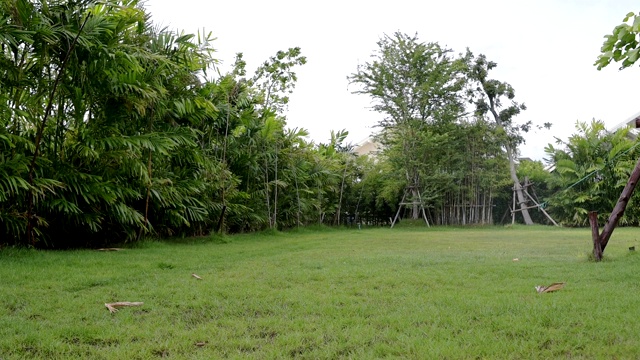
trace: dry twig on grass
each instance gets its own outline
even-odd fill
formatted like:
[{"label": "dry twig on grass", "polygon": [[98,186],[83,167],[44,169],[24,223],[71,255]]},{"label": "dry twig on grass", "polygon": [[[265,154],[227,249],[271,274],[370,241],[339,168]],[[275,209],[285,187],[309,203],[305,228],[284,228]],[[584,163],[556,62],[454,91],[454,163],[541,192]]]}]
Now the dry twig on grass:
[{"label": "dry twig on grass", "polygon": [[191,274],[191,275],[198,280],[202,280],[202,279],[201,277],[194,273]]},{"label": "dry twig on grass", "polygon": [[114,313],[118,311],[118,307],[139,306],[143,305],[143,302],[117,302],[113,303],[105,303],[105,305],[110,312]]},{"label": "dry twig on grass", "polygon": [[120,251],[125,249],[119,248],[98,248],[100,249],[96,249],[96,251]]},{"label": "dry twig on grass", "polygon": [[539,293],[547,293],[557,291],[561,289],[565,286],[566,283],[562,282],[558,283],[554,283],[548,286],[543,286],[539,285],[535,287],[536,291]]}]

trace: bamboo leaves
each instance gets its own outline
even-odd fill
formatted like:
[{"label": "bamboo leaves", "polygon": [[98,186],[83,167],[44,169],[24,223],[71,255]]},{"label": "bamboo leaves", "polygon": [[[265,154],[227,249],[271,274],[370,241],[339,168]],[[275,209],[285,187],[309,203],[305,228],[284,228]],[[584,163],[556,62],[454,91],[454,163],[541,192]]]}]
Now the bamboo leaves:
[{"label": "bamboo leaves", "polygon": [[346,133],[339,133],[328,148],[306,141],[306,130],[287,130],[284,112],[297,79],[295,69],[306,62],[298,47],[275,53],[247,80],[241,55],[232,73],[205,80],[206,71],[215,68],[211,34],[184,34],[153,26],[140,1],[62,2],[17,0],[0,2],[0,56],[0,243],[61,247],[134,240],[142,236],[203,235],[215,230],[234,231],[260,230],[269,225],[280,228],[309,224],[319,219],[340,219],[341,204],[346,208],[350,183],[356,180],[356,162],[338,154]]}]

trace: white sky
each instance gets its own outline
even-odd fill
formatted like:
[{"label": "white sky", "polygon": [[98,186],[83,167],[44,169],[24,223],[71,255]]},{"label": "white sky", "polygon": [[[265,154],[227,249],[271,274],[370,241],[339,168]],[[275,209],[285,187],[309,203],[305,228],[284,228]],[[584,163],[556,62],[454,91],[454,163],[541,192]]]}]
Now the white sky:
[{"label": "white sky", "polygon": [[233,63],[235,53],[243,52],[250,73],[260,64],[278,51],[298,46],[309,62],[297,70],[298,82],[291,99],[288,115],[288,126],[307,128],[315,142],[327,142],[330,130],[348,129],[350,135],[347,141],[356,143],[372,133],[377,122],[382,116],[370,110],[370,99],[365,95],[351,94],[346,77],[357,70],[357,64],[367,61],[377,48],[376,42],[384,34],[392,34],[397,31],[412,35],[416,33],[422,42],[436,42],[459,53],[469,47],[474,54],[484,54],[499,65],[492,73],[493,78],[510,83],[516,91],[516,101],[524,102],[529,108],[516,119],[520,123],[532,120],[534,124],[553,123],[552,130],[534,131],[526,135],[527,144],[520,148],[521,155],[542,160],[546,144],[555,143],[554,136],[565,140],[574,132],[575,121],[603,120],[609,128],[640,112],[640,103],[636,84],[640,78],[640,70],[636,67],[619,71],[616,63],[599,72],[593,65],[602,45],[604,35],[610,33],[629,11],[638,11],[638,1],[626,0],[432,0],[414,1],[402,0],[386,1],[336,0],[314,1],[274,0],[222,1],[200,0],[146,0],[146,5],[155,23],[192,33],[204,29],[217,38],[214,44],[224,71]]}]

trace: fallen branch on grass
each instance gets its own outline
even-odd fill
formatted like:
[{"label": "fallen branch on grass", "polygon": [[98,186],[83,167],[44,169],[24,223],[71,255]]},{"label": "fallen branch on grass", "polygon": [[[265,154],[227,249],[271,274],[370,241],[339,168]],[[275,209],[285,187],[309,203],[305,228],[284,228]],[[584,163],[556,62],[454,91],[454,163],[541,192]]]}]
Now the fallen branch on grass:
[{"label": "fallen branch on grass", "polygon": [[191,274],[191,275],[198,280],[202,280],[202,278],[194,273]]},{"label": "fallen branch on grass", "polygon": [[566,283],[562,282],[560,283],[554,283],[548,286],[543,286],[539,285],[535,287],[535,288],[538,293],[545,293],[557,291],[561,289],[565,286]]},{"label": "fallen branch on grass", "polygon": [[139,306],[143,305],[143,302],[117,302],[113,303],[105,303],[105,305],[110,312],[114,313],[118,311],[118,307]]}]

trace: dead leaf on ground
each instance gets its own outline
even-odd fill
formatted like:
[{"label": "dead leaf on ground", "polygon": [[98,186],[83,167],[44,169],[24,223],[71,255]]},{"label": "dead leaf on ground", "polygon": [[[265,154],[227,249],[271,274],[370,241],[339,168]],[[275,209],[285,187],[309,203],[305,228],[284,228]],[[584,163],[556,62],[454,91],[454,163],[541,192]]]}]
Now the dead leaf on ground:
[{"label": "dead leaf on ground", "polygon": [[116,308],[120,307],[139,306],[140,306],[144,304],[143,302],[116,302],[112,303],[105,303],[105,305],[110,312],[113,313],[117,312],[119,310]]},{"label": "dead leaf on ground", "polygon": [[557,291],[562,289],[567,284],[563,282],[558,282],[560,283],[552,283],[551,285],[547,286],[543,286],[539,285],[535,287],[536,291],[539,293],[547,293]]},{"label": "dead leaf on ground", "polygon": [[194,273],[191,274],[191,275],[198,280],[202,280],[202,279],[201,277]]}]

